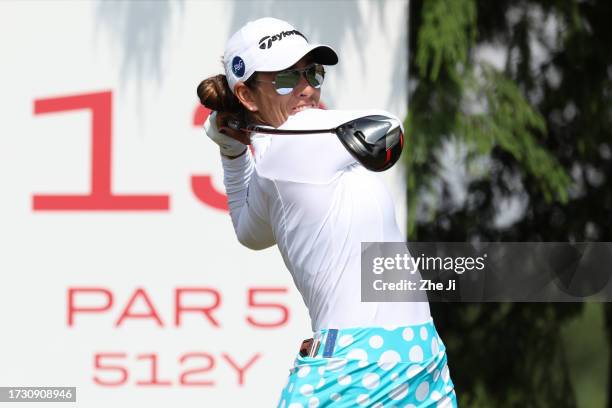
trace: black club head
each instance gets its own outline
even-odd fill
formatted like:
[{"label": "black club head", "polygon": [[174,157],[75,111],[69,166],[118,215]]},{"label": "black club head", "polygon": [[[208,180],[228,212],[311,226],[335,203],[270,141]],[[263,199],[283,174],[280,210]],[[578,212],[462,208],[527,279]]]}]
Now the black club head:
[{"label": "black club head", "polygon": [[339,126],[336,130],[337,135],[345,147],[363,166],[372,171],[382,171],[386,170],[394,165],[400,157],[403,147],[403,133],[399,121],[393,118],[381,115],[371,115],[356,119]]}]

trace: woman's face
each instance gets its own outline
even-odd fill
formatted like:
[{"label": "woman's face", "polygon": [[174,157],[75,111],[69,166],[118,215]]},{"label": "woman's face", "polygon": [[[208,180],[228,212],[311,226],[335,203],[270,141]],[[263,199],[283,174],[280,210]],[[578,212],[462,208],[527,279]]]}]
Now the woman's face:
[{"label": "woman's face", "polygon": [[[313,87],[308,83],[302,74],[300,80],[291,93],[285,95],[281,95],[276,92],[274,85],[269,81],[274,81],[276,73],[268,72],[259,72],[257,75],[256,87],[253,89],[247,89],[249,94],[247,98],[240,98],[243,104],[260,121],[264,124],[278,127],[284,123],[289,116],[308,108],[318,107],[320,96],[320,90]],[[311,64],[312,60],[310,56],[305,56],[289,69],[298,69],[303,68]]]}]

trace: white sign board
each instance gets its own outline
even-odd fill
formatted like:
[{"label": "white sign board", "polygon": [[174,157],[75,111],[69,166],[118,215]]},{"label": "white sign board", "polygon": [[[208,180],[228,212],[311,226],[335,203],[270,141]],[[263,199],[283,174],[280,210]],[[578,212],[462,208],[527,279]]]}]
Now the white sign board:
[{"label": "white sign board", "polygon": [[[407,1],[248,2],[244,1],[6,1],[0,2],[0,114],[0,184],[2,188],[0,223],[0,386],[77,386],[77,402],[53,405],[70,407],[145,406],[150,407],[275,406],[301,340],[311,336],[307,313],[276,248],[256,253],[238,244],[226,208],[218,149],[205,136],[201,128],[204,112],[198,107],[195,88],[203,78],[222,72],[220,60],[226,39],[246,22],[266,15],[286,19],[313,41],[330,44],[339,52],[340,64],[329,69],[322,95],[323,103],[334,109],[375,108],[406,116]],[[400,166],[384,175],[395,194],[400,225],[405,225],[405,204]],[[22,403],[21,407],[40,406],[36,403]]]}]

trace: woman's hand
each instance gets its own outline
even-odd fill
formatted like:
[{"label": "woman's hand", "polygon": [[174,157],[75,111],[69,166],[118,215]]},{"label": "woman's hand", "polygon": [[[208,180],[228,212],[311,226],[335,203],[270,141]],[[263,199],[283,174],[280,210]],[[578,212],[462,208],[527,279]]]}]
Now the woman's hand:
[{"label": "woman's hand", "polygon": [[227,113],[217,112],[216,117],[216,123],[217,127],[221,133],[230,137],[236,140],[245,145],[250,145],[251,143],[250,137],[248,133],[242,131],[236,130],[228,126],[228,121],[233,118],[233,114]]},{"label": "woman's hand", "polygon": [[250,142],[246,136],[241,135],[242,132],[236,131],[226,126],[219,128],[217,124],[218,120],[218,112],[212,112],[207,119],[204,125],[205,131],[208,137],[220,147],[221,154],[229,158],[235,158],[241,156],[247,149],[243,140],[246,142]]}]

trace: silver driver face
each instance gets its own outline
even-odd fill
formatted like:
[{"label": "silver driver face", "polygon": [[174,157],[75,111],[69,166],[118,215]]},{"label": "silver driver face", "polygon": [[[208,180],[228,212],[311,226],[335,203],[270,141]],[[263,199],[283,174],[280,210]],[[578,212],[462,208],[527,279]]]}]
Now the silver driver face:
[{"label": "silver driver face", "polygon": [[399,121],[393,118],[381,115],[370,115],[350,121],[340,126],[336,130],[336,134],[350,153],[367,168],[373,171],[382,171],[387,169],[393,165],[399,158],[403,147],[403,135]]},{"label": "silver driver face", "polygon": [[394,139],[393,134],[400,131],[400,126],[398,121],[392,118],[380,115],[371,115],[352,120],[338,127],[338,132],[355,132],[363,141],[369,145],[376,145],[382,141],[386,141],[389,136],[392,141]]}]

